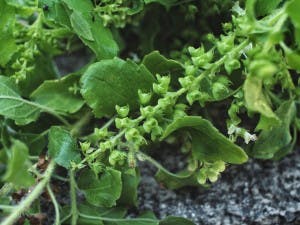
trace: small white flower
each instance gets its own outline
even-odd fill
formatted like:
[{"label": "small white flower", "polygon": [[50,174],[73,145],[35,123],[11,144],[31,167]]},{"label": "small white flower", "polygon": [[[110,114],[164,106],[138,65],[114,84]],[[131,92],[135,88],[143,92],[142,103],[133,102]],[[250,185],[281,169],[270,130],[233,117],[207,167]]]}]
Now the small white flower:
[{"label": "small white flower", "polygon": [[254,134],[250,134],[249,132],[245,132],[243,136],[244,140],[244,141],[247,145],[250,141],[256,141],[257,140],[257,136]]},{"label": "small white flower", "polygon": [[231,134],[235,133],[237,127],[234,125],[232,123],[228,129],[228,133],[227,131],[228,135],[233,135]]}]

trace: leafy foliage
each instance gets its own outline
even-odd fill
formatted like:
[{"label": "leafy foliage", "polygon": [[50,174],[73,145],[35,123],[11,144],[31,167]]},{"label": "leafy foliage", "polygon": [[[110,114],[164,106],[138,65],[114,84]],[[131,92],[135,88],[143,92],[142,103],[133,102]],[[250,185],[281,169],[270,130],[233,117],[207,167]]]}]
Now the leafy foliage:
[{"label": "leafy foliage", "polygon": [[[299,126],[300,16],[299,0],[252,0],[240,1],[240,5],[229,0],[199,1],[159,0],[103,0],[99,1],[63,0],[20,1],[0,0],[0,172],[2,176],[0,196],[0,209],[7,204],[13,205],[17,203],[9,197],[22,189],[26,196],[21,196],[23,200],[10,212],[0,210],[3,225],[11,225],[40,212],[39,197],[52,200],[55,210],[55,224],[152,225],[190,225],[194,223],[187,219],[171,216],[160,220],[150,211],[132,218],[127,218],[127,210],[138,205],[139,161],[144,160],[158,168],[155,178],[167,188],[176,189],[186,186],[207,187],[218,180],[224,170],[232,164],[247,163],[248,157],[277,160],[290,153],[296,144]],[[156,161],[150,154],[156,150],[153,144],[162,142],[176,147],[186,160],[186,167],[172,173],[163,166],[166,155],[160,148],[162,158]],[[80,69],[69,74],[60,75],[57,67],[59,59],[80,54],[75,63],[81,65],[81,55],[88,59]],[[68,182],[70,193],[63,193],[71,199],[69,206],[55,195],[60,189],[50,178]],[[42,194],[47,188],[47,194]]]}]

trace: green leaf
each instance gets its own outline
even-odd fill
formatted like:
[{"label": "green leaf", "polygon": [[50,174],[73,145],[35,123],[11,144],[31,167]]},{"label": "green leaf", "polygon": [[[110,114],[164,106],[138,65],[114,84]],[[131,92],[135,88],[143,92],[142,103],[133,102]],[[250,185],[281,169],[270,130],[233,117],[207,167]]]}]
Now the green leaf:
[{"label": "green leaf", "polygon": [[74,29],[77,34],[78,35],[83,38],[89,41],[94,41],[94,40],[90,25],[89,24],[84,17],[81,12],[74,11],[71,15],[70,19],[71,21],[71,23]]},{"label": "green leaf", "polygon": [[[73,92],[78,88],[79,78],[79,74],[71,74],[60,79],[44,81],[44,83],[37,88],[31,95],[32,99],[41,104],[51,108],[57,111],[65,112],[70,113],[74,113],[82,107],[84,103],[83,99],[77,94]],[[74,91],[69,89],[75,89]]]},{"label": "green leaf", "polygon": [[39,116],[43,108],[43,107],[34,103],[24,99],[20,96],[16,86],[13,81],[6,77],[0,75],[0,114],[7,118],[14,119],[17,124],[24,125],[36,120]]},{"label": "green leaf", "polygon": [[52,109],[46,106],[24,99],[20,96],[19,91],[17,87],[13,81],[7,77],[0,76],[0,114],[7,118],[14,120],[16,124],[20,125],[24,125],[37,120],[41,112],[46,112],[56,117],[61,120],[64,120],[59,113]]},{"label": "green leaf", "polygon": [[79,149],[77,145],[76,140],[72,137],[71,136],[69,132],[58,126],[52,126],[50,129],[49,133],[49,137],[48,152],[51,158],[53,158],[57,164],[66,168],[70,168],[71,164],[70,165],[71,161],[76,162],[80,162],[80,156]]},{"label": "green leaf", "polygon": [[46,6],[47,6],[48,10],[44,10],[44,14],[47,19],[48,20],[56,23],[68,28],[71,28],[71,25],[68,13],[67,14],[67,9],[66,9],[64,4],[63,1],[57,0],[40,0],[38,1],[40,9]]},{"label": "green leaf", "polygon": [[196,225],[193,222],[187,219],[180,217],[170,216],[166,218],[161,221],[160,221],[159,225]]},{"label": "green leaf", "polygon": [[289,2],[287,8],[286,6],[286,11],[289,16],[291,19],[293,23],[296,28],[300,28],[300,16],[299,12],[300,6],[300,1],[298,0],[293,0]]},{"label": "green leaf", "polygon": [[13,36],[13,31],[15,23],[15,12],[14,8],[8,5],[5,0],[0,0],[0,52],[0,66],[4,67],[9,61],[14,53],[18,50],[15,40]]},{"label": "green leaf", "polygon": [[244,93],[246,105],[247,109],[250,111],[256,112],[267,118],[275,124],[279,124],[279,120],[278,118],[271,108],[265,97],[263,93],[262,86],[262,80],[259,78],[249,75],[246,80],[244,84]]},{"label": "green leaf", "polygon": [[[78,207],[78,211],[79,209],[80,213],[84,213],[84,214],[98,217],[115,218],[122,218],[124,217],[126,213],[126,209],[121,207],[113,208],[102,208],[89,205],[85,204],[81,204]],[[83,225],[100,225],[104,224],[107,225],[111,224],[112,225],[114,224],[115,225],[115,223],[107,223],[103,221],[100,222],[99,220],[83,218],[84,217],[79,217],[78,222],[78,224]]]},{"label": "green leaf", "polygon": [[173,173],[171,173],[162,167],[161,166],[155,175],[156,180],[164,184],[165,187],[169,189],[178,189],[185,186],[197,186],[200,184],[197,182],[197,178],[195,173],[185,170],[175,174]]},{"label": "green leaf", "polygon": [[293,69],[297,71],[300,71],[300,55],[293,51],[289,50],[285,50],[285,54],[288,66]]},{"label": "green leaf", "polygon": [[15,185],[23,187],[28,187],[34,184],[34,179],[28,170],[30,168],[31,164],[31,163],[29,159],[29,151],[26,145],[20,141],[16,140],[14,140],[11,148],[9,153],[10,153],[8,161],[7,168],[6,172],[3,178],[6,182],[10,182],[14,184]]},{"label": "green leaf", "polygon": [[82,89],[81,87],[81,92],[88,105],[93,109],[94,113],[98,118],[106,115],[110,116],[115,114],[115,106],[118,105],[123,106],[128,104],[130,106],[130,110],[134,110],[139,107],[138,96],[138,89],[140,89],[144,92],[151,90],[152,84],[155,80],[152,75],[143,65],[139,66],[131,61],[124,61],[118,58],[116,58],[109,60],[105,60],[92,64],[85,72],[81,79]]},{"label": "green leaf", "polygon": [[148,70],[154,75],[158,74],[163,75],[171,75],[171,79],[173,83],[177,82],[177,78],[182,75],[182,74],[184,70],[182,64],[174,60],[168,59],[166,58],[157,51],[153,51],[147,55],[143,58],[142,64],[145,65]]},{"label": "green leaf", "polygon": [[290,127],[295,117],[296,113],[296,107],[294,101],[287,101],[282,103],[280,107],[276,110],[276,114],[282,122],[278,126],[273,126],[271,130],[265,130],[260,133],[259,137],[254,146],[251,152],[253,156],[257,158],[268,159],[273,158],[274,154],[275,154],[282,149],[289,145],[292,140],[292,137],[290,133]]},{"label": "green leaf", "polygon": [[123,172],[122,173],[122,191],[120,199],[118,201],[118,205],[131,206],[137,206],[137,189],[139,184],[140,178],[140,176],[136,169],[129,169]]},{"label": "green leaf", "polygon": [[257,0],[256,3],[255,7],[256,11],[256,16],[261,17],[259,16],[264,16],[270,13],[275,9],[279,6],[278,5],[283,1],[281,0]]},{"label": "green leaf", "polygon": [[113,37],[111,31],[107,28],[105,28],[101,20],[98,15],[90,13],[93,11],[93,6],[92,1],[72,0],[62,0],[71,11],[70,17],[72,26],[75,32],[83,42],[86,45],[95,53],[98,59],[108,59],[112,58],[118,54],[119,49],[116,42]]},{"label": "green leaf", "polygon": [[120,198],[122,190],[122,183],[121,172],[113,169],[107,168],[99,177],[99,178],[95,175],[93,171],[87,169],[82,172],[79,177],[78,182],[78,186],[83,192],[85,196],[87,201],[91,204],[96,206],[107,207],[111,207],[116,205],[116,201]]},{"label": "green leaf", "polygon": [[240,164],[246,162],[248,158],[245,152],[238,146],[233,143],[216,129],[209,121],[200,117],[196,116],[186,116],[176,120],[167,127],[163,135],[162,139],[168,136],[175,131],[180,129],[184,129],[189,131],[192,137],[192,152],[195,158],[200,160],[211,161],[216,161],[221,160],[228,163],[236,164]]}]

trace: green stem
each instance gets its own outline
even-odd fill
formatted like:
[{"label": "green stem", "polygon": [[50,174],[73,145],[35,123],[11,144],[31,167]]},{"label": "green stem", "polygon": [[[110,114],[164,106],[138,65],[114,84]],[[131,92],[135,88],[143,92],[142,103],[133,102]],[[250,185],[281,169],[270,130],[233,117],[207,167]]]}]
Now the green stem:
[{"label": "green stem", "polygon": [[17,101],[23,102],[27,104],[37,108],[38,109],[40,109],[40,112],[45,112],[50,114],[55,117],[59,120],[64,124],[69,127],[70,127],[70,125],[68,121],[59,114],[50,108],[46,106],[42,105],[39,104],[31,101],[29,101],[20,97],[11,96],[7,96],[3,95],[4,96],[0,96],[0,99],[7,99]]},{"label": "green stem", "polygon": [[55,168],[55,162],[51,161],[48,166],[47,170],[45,171],[43,175],[43,179],[38,183],[32,191],[19,205],[15,207],[15,209],[9,216],[5,218],[1,225],[13,225],[18,219],[31,205],[42,193],[44,189],[47,185],[49,182],[51,178],[51,176]]},{"label": "green stem", "polygon": [[171,176],[173,176],[181,178],[185,178],[190,176],[190,174],[180,175],[173,173],[164,168],[163,166],[151,157],[141,152],[137,153],[144,159],[151,163],[153,165],[158,169]]},{"label": "green stem", "polygon": [[156,219],[146,218],[138,218],[122,219],[118,219],[105,217],[93,216],[87,215],[83,213],[79,213],[79,216],[85,218],[90,219],[103,221],[116,222],[130,222],[128,223],[136,221],[141,222],[148,222],[157,223],[160,221]]},{"label": "green stem", "polygon": [[49,184],[47,186],[47,190],[50,196],[52,202],[54,206],[55,212],[55,220],[54,225],[58,225],[62,224],[60,222],[60,216],[59,205],[51,188]]},{"label": "green stem", "polygon": [[2,210],[6,210],[13,211],[15,208],[15,206],[5,205],[0,205],[0,209]]},{"label": "green stem", "polygon": [[73,136],[79,136],[81,132],[82,127],[86,125],[90,120],[92,116],[91,112],[86,113],[78,122],[77,121],[71,130],[70,133]]},{"label": "green stem", "polygon": [[70,190],[71,208],[71,225],[75,225],[77,224],[78,216],[77,202],[76,189],[76,184],[74,172],[71,168],[70,173]]}]

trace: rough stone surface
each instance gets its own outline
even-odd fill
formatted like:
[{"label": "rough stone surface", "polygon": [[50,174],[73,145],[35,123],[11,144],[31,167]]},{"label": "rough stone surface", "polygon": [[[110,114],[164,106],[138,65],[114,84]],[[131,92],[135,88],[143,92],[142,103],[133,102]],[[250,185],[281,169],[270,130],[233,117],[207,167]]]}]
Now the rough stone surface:
[{"label": "rough stone surface", "polygon": [[[282,160],[277,162],[253,160],[244,165],[234,166],[229,167],[217,183],[207,190],[192,188],[185,188],[184,190],[174,191],[168,190],[157,184],[153,177],[155,169],[144,162],[141,166],[142,180],[139,190],[139,205],[142,210],[152,210],[156,213],[158,217],[164,217],[171,214],[188,218],[192,220],[198,225],[247,225],[251,224],[255,225],[300,224],[300,148],[292,154]],[[168,155],[168,161],[164,166],[173,168],[180,160]]]}]

